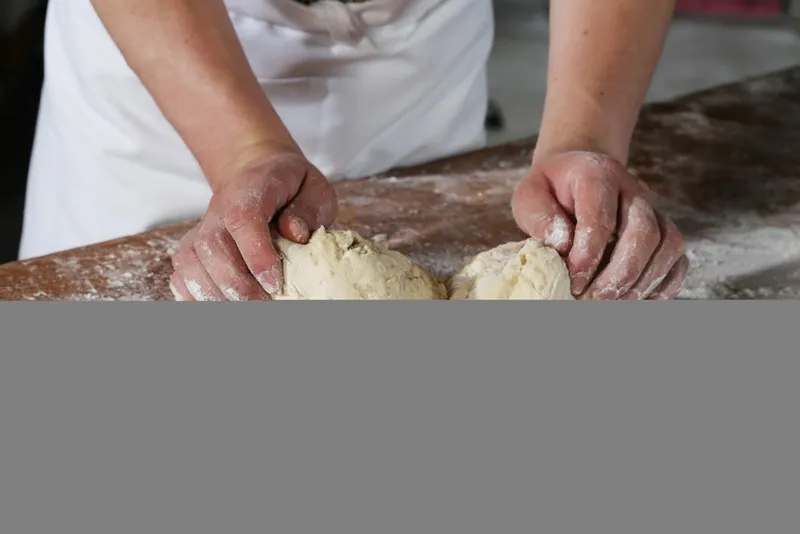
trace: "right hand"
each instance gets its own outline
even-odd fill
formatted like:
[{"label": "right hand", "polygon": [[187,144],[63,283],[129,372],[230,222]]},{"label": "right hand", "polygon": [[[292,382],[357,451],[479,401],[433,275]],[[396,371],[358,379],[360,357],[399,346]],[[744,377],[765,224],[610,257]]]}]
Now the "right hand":
[{"label": "right hand", "polygon": [[646,184],[628,171],[624,165],[611,157],[601,153],[570,151],[544,156],[536,162],[515,190],[512,200],[512,208],[515,219],[522,230],[556,249],[565,259],[570,272],[573,295],[596,300],[665,300],[677,297],[689,268],[689,261],[685,254],[684,238],[674,223],[655,207],[655,195]]},{"label": "right hand", "polygon": [[169,283],[177,301],[213,301],[268,300],[283,289],[282,260],[273,243],[270,227],[274,226],[284,238],[297,243],[307,243],[314,229],[332,224],[337,212],[336,193],[322,173],[297,152],[285,152],[254,160],[233,174],[231,179],[213,195],[206,212],[198,224],[185,235],[172,258],[175,271]]}]

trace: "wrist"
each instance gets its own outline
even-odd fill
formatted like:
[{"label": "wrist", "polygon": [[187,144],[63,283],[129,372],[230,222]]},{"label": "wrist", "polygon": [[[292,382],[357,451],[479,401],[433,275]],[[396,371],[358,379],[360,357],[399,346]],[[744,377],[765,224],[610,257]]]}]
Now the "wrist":
[{"label": "wrist", "polygon": [[634,101],[622,98],[616,91],[592,89],[577,83],[548,89],[541,127],[534,157],[536,162],[553,155],[564,152],[579,151],[602,153],[626,165],[632,136],[638,118],[639,108]]},{"label": "wrist", "polygon": [[622,151],[609,149],[605,144],[596,142],[592,139],[571,138],[557,141],[545,139],[544,141],[537,140],[536,146],[533,153],[532,160],[532,164],[535,165],[561,154],[582,152],[602,155],[607,156],[625,165],[627,158],[626,154]]},{"label": "wrist", "polygon": [[248,168],[259,162],[262,162],[280,155],[290,155],[304,157],[302,151],[293,139],[289,136],[251,135],[243,135],[237,139],[213,170],[206,171],[206,178],[214,193],[222,189]]},{"label": "wrist", "polygon": [[601,154],[611,157],[623,165],[627,165],[630,143],[630,135],[613,135],[609,128],[600,131],[590,128],[578,128],[570,129],[556,126],[552,127],[545,122],[537,140],[533,156],[533,165],[556,155],[568,152],[587,152]]}]

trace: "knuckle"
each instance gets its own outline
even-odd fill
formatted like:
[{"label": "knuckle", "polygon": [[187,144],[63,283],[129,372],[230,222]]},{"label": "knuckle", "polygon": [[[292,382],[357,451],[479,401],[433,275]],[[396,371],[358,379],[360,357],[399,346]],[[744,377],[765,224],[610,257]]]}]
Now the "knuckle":
[{"label": "knuckle", "polygon": [[182,271],[189,265],[192,259],[193,249],[193,242],[190,242],[180,245],[172,257],[173,266],[176,271]]},{"label": "knuckle", "polygon": [[585,214],[579,214],[576,216],[579,226],[583,226],[588,238],[592,243],[607,242],[616,232],[616,221],[608,214],[604,213],[604,210],[601,206],[596,212]]},{"label": "knuckle", "polygon": [[594,231],[595,241],[600,245],[604,244],[610,240],[614,236],[616,232],[615,226],[605,220],[601,219],[594,224],[595,233]]},{"label": "knuckle", "polygon": [[655,210],[651,203],[643,196],[635,196],[633,200],[632,205],[636,207],[641,212],[641,216],[649,222],[656,225],[658,221]]},{"label": "knuckle", "polygon": [[197,234],[197,227],[190,229],[187,233],[186,232],[180,240],[177,248],[176,249],[176,254],[182,250],[193,246],[193,242]]},{"label": "knuckle", "polygon": [[656,250],[658,246],[662,239],[662,232],[657,222],[652,224],[648,224],[644,227],[642,232],[643,236],[643,240],[646,245],[653,250]]},{"label": "knuckle", "polygon": [[634,232],[647,243],[656,248],[662,237],[662,232],[654,209],[643,197],[635,197],[632,202],[629,212],[628,222]]},{"label": "knuckle", "polygon": [[338,197],[334,187],[328,186],[323,193],[322,201],[320,206],[318,209],[318,223],[325,225],[330,224],[336,217],[338,210]]},{"label": "knuckle", "polygon": [[599,194],[609,194],[614,192],[618,189],[617,184],[615,169],[609,165],[592,163],[577,179],[578,182],[587,187],[597,187]]},{"label": "knuckle", "polygon": [[518,205],[523,208],[529,201],[529,197],[536,195],[541,188],[542,175],[538,173],[522,179],[516,185],[512,193],[511,200],[512,206]]},{"label": "knuckle", "polygon": [[630,202],[629,217],[634,218],[644,224],[657,224],[658,220],[653,206],[642,196],[637,195],[632,198]]},{"label": "knuckle", "polygon": [[610,185],[605,175],[594,172],[577,172],[568,169],[565,178],[572,183],[576,191],[587,191],[596,190],[598,194],[602,190],[606,190]]},{"label": "knuckle", "polygon": [[221,240],[217,231],[212,233],[208,233],[200,234],[194,243],[194,250],[201,262],[207,261],[216,255],[221,247]]},{"label": "knuckle", "polygon": [[611,276],[608,282],[609,287],[617,293],[621,294],[630,290],[635,284],[638,279],[639,271],[636,267],[641,265],[641,263],[637,261],[632,261],[630,265],[624,266]]},{"label": "knuckle", "polygon": [[589,226],[593,227],[597,232],[607,240],[614,234],[617,228],[617,222],[616,203],[611,202],[611,198],[605,198],[601,196],[594,195],[594,199],[591,204],[582,209],[583,213],[576,213],[576,218]]},{"label": "knuckle", "polygon": [[256,216],[257,210],[253,205],[246,203],[234,201],[230,201],[225,203],[222,216],[225,227],[232,232],[237,232],[250,223]]}]

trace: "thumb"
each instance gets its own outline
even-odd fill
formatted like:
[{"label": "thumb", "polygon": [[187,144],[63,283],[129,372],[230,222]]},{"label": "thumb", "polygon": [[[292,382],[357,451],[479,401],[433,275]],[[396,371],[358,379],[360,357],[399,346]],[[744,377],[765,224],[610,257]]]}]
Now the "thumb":
[{"label": "thumb", "polygon": [[538,181],[530,178],[522,181],[515,191],[512,197],[512,213],[519,228],[532,237],[557,250],[562,256],[566,256],[571,249],[574,233],[574,222],[557,200],[546,181]]},{"label": "thumb", "polygon": [[324,179],[315,176],[305,182],[297,195],[286,207],[280,215],[277,222],[279,231],[284,237],[297,243],[307,243],[312,233],[321,226],[328,226],[334,221],[337,210],[337,199],[335,191]]}]

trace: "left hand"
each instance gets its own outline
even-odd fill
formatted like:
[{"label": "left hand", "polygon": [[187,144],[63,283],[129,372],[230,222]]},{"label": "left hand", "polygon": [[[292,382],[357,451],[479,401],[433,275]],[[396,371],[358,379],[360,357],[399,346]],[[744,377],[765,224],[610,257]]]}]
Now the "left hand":
[{"label": "left hand", "polygon": [[689,269],[689,261],[685,254],[683,238],[676,225],[654,207],[655,195],[643,182],[632,175],[621,163],[603,154],[587,152],[566,152],[546,157],[535,163],[517,187],[512,199],[512,208],[515,220],[522,230],[557,250],[566,260],[571,276],[573,294],[577,297],[601,300],[648,300],[671,299],[677,296]]}]

